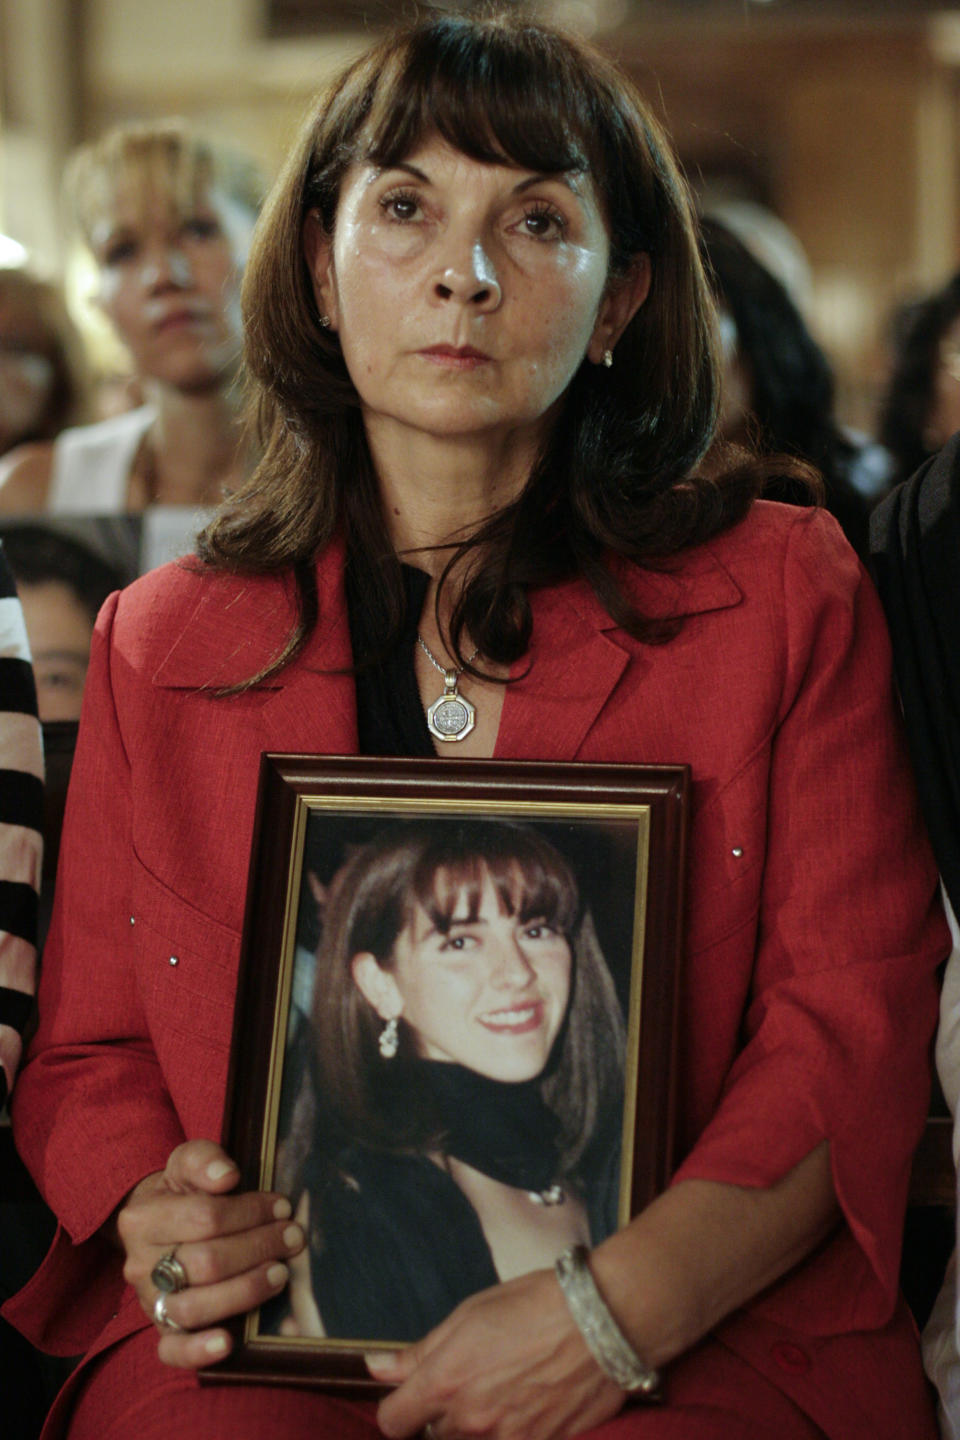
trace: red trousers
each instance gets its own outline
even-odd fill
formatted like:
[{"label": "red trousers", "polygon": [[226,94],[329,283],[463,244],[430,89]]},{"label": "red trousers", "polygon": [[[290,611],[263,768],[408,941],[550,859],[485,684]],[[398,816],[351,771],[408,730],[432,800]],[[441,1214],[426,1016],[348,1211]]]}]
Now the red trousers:
[{"label": "red trousers", "polygon": [[[374,1440],[378,1436],[373,1403],[343,1401],[329,1394],[290,1387],[250,1385],[200,1386],[190,1372],[170,1369],[156,1359],[156,1332],[141,1330],[105,1354],[91,1369],[68,1423],[69,1440],[212,1440],[215,1436],[238,1440]],[[715,1341],[709,1340],[670,1366],[666,1403],[657,1407],[630,1406],[590,1435],[603,1440],[823,1440],[823,1432],[756,1371]]]}]

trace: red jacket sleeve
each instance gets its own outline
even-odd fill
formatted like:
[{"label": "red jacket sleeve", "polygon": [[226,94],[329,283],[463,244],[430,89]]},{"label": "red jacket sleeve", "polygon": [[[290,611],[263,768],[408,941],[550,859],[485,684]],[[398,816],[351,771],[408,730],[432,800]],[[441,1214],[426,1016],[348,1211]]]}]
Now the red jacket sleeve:
[{"label": "red jacket sleeve", "polygon": [[[110,666],[110,639],[116,596],[101,615],[94,638],[79,739],[71,777],[58,869],[57,895],[42,967],[39,1027],[17,1085],[13,1114],[15,1141],[42,1194],[62,1222],[56,1248],[81,1252],[61,1260],[84,1276],[92,1330],[78,1322],[76,1337],[88,1343],[115,1307],[122,1288],[120,1255],[109,1251],[97,1232],[140,1178],[163,1167],[171,1150],[184,1139],[149,1040],[137,993],[132,951],[133,909],[130,900],[130,774],[114,707]],[[91,1273],[99,1277],[100,1285],[90,1285]]]},{"label": "red jacket sleeve", "polygon": [[783,564],[782,698],[770,749],[764,865],[755,955],[740,1050],[729,1072],[720,1104],[675,1178],[702,1178],[749,1186],[771,1185],[824,1139],[830,1142],[834,1183],[850,1236],[796,1272],[754,1308],[795,1323],[804,1310],[802,1288],[822,1297],[828,1267],[839,1271],[830,1287],[841,1299],[828,1323],[837,1330],[881,1324],[893,1310],[911,1156],[922,1129],[929,1092],[929,1049],[937,1014],[937,966],[950,948],[929,847],[917,810],[891,685],[889,648],[883,618],[872,585],[833,527],[818,518],[791,526]]}]

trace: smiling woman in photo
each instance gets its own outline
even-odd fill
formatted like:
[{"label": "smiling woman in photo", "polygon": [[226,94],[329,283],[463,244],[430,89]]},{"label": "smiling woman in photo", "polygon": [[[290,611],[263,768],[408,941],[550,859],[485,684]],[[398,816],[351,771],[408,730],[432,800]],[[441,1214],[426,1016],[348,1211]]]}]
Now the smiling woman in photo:
[{"label": "smiling woman in photo", "polygon": [[[773,462],[711,457],[719,390],[715,319],[688,192],[659,126],[627,80],[593,48],[509,11],[495,18],[436,17],[390,34],[350,65],[311,110],[261,216],[244,279],[245,342],[260,463],[205,530],[196,562],[165,567],[110,600],[98,620],[60,858],[57,907],[40,990],[40,1026],[18,1083],[13,1116],[20,1148],[63,1226],[42,1271],[6,1312],[45,1343],[89,1349],[48,1421],[47,1439],[371,1436],[559,1440],[585,1432],[647,1440],[933,1440],[935,1424],[912,1323],[896,1284],[910,1157],[925,1120],[939,965],[949,945],[901,737],[882,611],[861,566],[828,514],[755,500]],[[391,1390],[376,1407],[289,1386],[200,1386],[195,1375],[230,1351],[226,1320],[282,1296],[306,1239],[287,1194],[239,1192],[237,1164],[219,1145],[260,757],[266,752],[691,765],[692,796],[678,1017],[677,1170],[664,1194],[603,1240],[536,1248],[535,1267],[471,1295],[414,1345],[365,1357],[371,1376]],[[349,980],[381,1030],[399,1001],[426,1026],[426,1007],[401,985],[404,949],[494,914],[490,892],[477,883],[420,889],[414,923],[389,927],[398,953],[351,940]],[[490,863],[497,929],[521,898]],[[662,1372],[663,1405],[624,1407]],[[533,1005],[538,1061],[550,1036]]]},{"label": "smiling woman in photo", "polygon": [[335,876],[326,901],[316,969],[309,1067],[293,1108],[294,1129],[282,1147],[276,1186],[294,1198],[307,1190],[296,1216],[311,1235],[312,1268],[296,1261],[290,1298],[300,1334],[416,1341],[469,1294],[551,1262],[568,1243],[598,1243],[615,1228],[618,1197],[617,1155],[622,1109],[624,1025],[614,988],[569,864],[546,839],[527,827],[489,821],[440,822],[398,824],[357,851]]}]

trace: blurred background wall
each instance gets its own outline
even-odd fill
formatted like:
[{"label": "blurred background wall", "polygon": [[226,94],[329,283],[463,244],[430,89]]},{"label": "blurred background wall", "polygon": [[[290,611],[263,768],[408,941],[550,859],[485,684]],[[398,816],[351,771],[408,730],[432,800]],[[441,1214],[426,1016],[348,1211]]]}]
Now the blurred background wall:
[{"label": "blurred background wall", "polygon": [[[814,330],[838,368],[841,417],[869,427],[884,366],[884,338],[894,305],[943,281],[960,262],[960,7],[906,0],[547,0],[529,7],[591,35],[631,71],[668,125],[692,184],[708,205],[754,228],[756,242],[782,267]],[[277,167],[309,95],[387,19],[413,14],[416,5],[353,0],[0,0],[0,233],[25,247],[37,269],[58,276],[66,263],[57,187],[64,158],[77,142],[124,118],[180,114],[250,150],[271,172]]]}]

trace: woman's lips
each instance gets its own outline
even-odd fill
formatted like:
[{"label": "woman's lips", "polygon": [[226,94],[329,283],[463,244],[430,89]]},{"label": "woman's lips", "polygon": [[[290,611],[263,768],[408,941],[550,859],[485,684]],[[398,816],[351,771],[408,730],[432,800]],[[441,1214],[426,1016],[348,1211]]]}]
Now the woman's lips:
[{"label": "woman's lips", "polygon": [[445,368],[466,370],[479,368],[490,361],[490,356],[470,346],[457,347],[449,345],[437,345],[423,349],[419,353],[430,362]]},{"label": "woman's lips", "polygon": [[154,330],[159,333],[186,328],[202,328],[207,322],[207,317],[199,312],[188,310],[176,310],[165,314],[157,318],[153,323]]},{"label": "woman's lips", "polygon": [[485,1013],[479,1017],[479,1022],[487,1029],[495,1033],[511,1035],[525,1034],[539,1029],[543,1020],[543,1002],[533,1002],[526,1004]]}]

